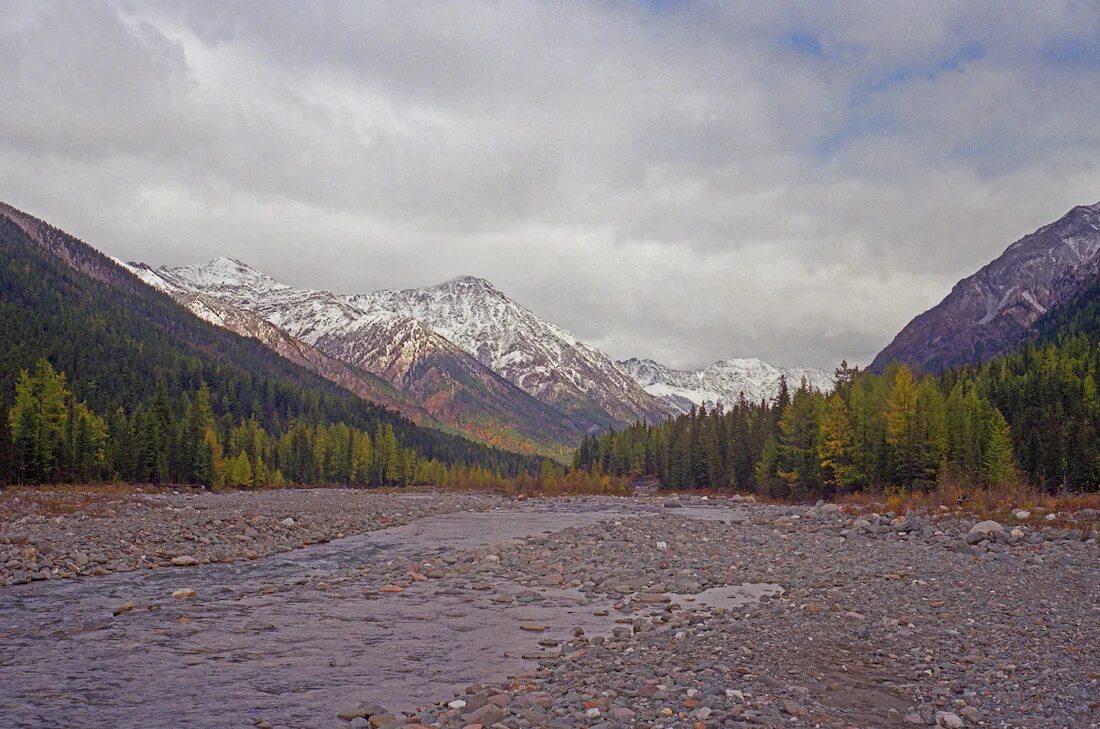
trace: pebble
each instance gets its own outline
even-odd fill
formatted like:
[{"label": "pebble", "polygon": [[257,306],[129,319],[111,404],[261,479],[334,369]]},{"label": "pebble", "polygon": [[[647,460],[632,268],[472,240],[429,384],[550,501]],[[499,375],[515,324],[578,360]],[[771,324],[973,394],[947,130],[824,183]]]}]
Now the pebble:
[{"label": "pebble", "polygon": [[174,566],[181,567],[194,566],[199,564],[199,560],[190,555],[179,555],[171,559],[171,564]]}]

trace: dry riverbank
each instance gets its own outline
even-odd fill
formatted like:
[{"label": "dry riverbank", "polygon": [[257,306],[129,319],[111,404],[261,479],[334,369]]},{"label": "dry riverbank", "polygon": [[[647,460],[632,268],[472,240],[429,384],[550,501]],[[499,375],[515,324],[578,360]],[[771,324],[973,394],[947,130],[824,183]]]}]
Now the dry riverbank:
[{"label": "dry riverbank", "polygon": [[40,489],[16,488],[0,491],[0,586],[39,580],[101,575],[134,570],[254,559],[350,535],[406,523],[433,514],[482,510],[506,502],[501,496],[455,492],[394,494],[374,491],[343,489],[295,489],[215,493],[167,489],[46,487]]},{"label": "dry riverbank", "polygon": [[[1096,540],[1076,530],[986,525],[975,531],[973,519],[939,519],[847,512],[831,507],[746,506],[747,519],[730,522],[681,518],[677,510],[565,531],[487,550],[471,550],[431,564],[437,576],[463,576],[476,586],[504,576],[525,587],[570,586],[610,603],[618,625],[610,636],[552,641],[536,669],[495,686],[476,686],[407,720],[446,727],[501,724],[511,727],[779,727],[792,725],[842,727],[946,726],[1094,727],[1100,724],[1100,570]],[[774,583],[784,592],[738,608],[693,601],[692,594],[741,583]],[[402,588],[409,576],[395,573],[377,578]]]},{"label": "dry riverbank", "polygon": [[[44,512],[29,502],[4,500],[1,548],[10,581],[168,566],[182,554],[198,562],[241,560],[438,514],[491,510],[477,518],[456,513],[444,527],[414,523],[375,542],[326,545],[333,555],[294,567],[265,560],[251,563],[257,570],[203,578],[228,566],[178,570],[143,603],[141,572],[87,604],[96,619],[29,638],[24,650],[50,650],[51,634],[76,642],[85,634],[134,646],[151,639],[166,661],[222,670],[226,664],[201,658],[230,638],[243,641],[226,678],[236,697],[248,686],[255,691],[247,717],[224,708],[218,726],[385,728],[411,727],[678,727],[1097,727],[1100,719],[1100,547],[1088,527],[1094,514],[1058,514],[1056,521],[1021,513],[990,524],[956,510],[898,515],[873,504],[786,506],[723,498],[581,498],[537,500],[526,505],[492,495],[290,490],[239,494],[145,493],[105,496],[87,514]],[[311,692],[322,687],[350,700],[317,702],[310,721],[291,709],[307,696],[278,677],[275,664],[301,672],[309,664]],[[284,633],[301,636],[303,630],[319,642],[278,654]],[[18,586],[45,601],[59,585]],[[40,717],[66,701],[46,692]],[[379,618],[403,625],[411,632],[389,635]],[[114,619],[109,613],[128,599],[134,607]],[[198,588],[175,599],[168,592],[179,586]],[[90,696],[106,690],[89,677]],[[162,695],[150,711],[169,710]],[[84,584],[68,599],[83,600]],[[34,571],[24,566],[32,547]]]}]

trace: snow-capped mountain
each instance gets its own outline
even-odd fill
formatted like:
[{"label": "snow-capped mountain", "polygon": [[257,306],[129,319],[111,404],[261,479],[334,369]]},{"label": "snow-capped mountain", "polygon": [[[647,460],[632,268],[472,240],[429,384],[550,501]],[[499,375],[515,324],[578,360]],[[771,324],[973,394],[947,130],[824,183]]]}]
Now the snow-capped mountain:
[{"label": "snow-capped mountain", "polygon": [[877,372],[894,360],[928,371],[935,371],[951,365],[985,360],[1014,348],[1033,332],[1034,324],[1051,309],[1067,302],[1100,275],[1100,202],[1093,205],[1075,207],[1059,220],[1041,228],[1010,245],[1002,255],[973,275],[957,283],[941,303],[912,320],[875,359],[870,369]]},{"label": "snow-capped mountain", "polygon": [[268,321],[242,308],[224,302],[213,296],[194,292],[169,281],[156,271],[143,264],[130,264],[114,259],[120,265],[149,285],[171,296],[201,319],[239,334],[259,341],[283,357],[330,380],[361,397],[403,414],[417,424],[435,427],[444,425],[426,410],[389,382],[364,369],[354,367],[287,333]]},{"label": "snow-capped mountain", "polygon": [[647,359],[632,358],[619,363],[648,393],[662,400],[666,406],[679,412],[687,412],[692,406],[704,405],[712,407],[718,404],[729,405],[737,401],[743,393],[749,403],[774,398],[779,392],[780,379],[785,376],[792,391],[805,379],[811,388],[828,393],[833,387],[834,375],[823,370],[806,367],[779,368],[755,358],[730,359],[718,361],[701,370],[677,370]]},{"label": "snow-capped mountain", "polygon": [[510,299],[486,280],[470,276],[461,276],[435,286],[416,289],[383,291],[345,298],[347,302],[364,311],[387,312],[419,320],[531,395],[598,426],[640,420],[658,421],[666,415],[666,411],[608,356]]},{"label": "snow-capped mountain", "polygon": [[[379,401],[397,405],[412,418],[421,410],[441,424],[501,447],[561,455],[580,437],[581,430],[560,411],[535,399],[417,319],[387,311],[365,311],[330,292],[296,288],[285,285],[235,259],[221,258],[192,266],[151,268],[143,264],[125,264],[132,272],[147,283],[169,294],[199,317],[254,338],[302,365],[300,353],[308,352],[307,365],[327,377],[341,373],[332,363],[382,379],[394,392]],[[324,368],[316,365],[318,356],[323,357]],[[374,393],[358,393],[375,400]]]}]

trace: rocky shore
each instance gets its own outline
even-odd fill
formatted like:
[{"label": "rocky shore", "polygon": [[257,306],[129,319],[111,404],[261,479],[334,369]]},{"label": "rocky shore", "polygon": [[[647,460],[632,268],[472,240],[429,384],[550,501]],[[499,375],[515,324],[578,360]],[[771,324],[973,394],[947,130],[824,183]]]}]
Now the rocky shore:
[{"label": "rocky shore", "polygon": [[[744,505],[744,515],[722,521],[679,517],[675,509],[437,558],[411,569],[407,563],[373,575],[377,589],[392,591],[392,600],[417,579],[459,579],[476,592],[505,577],[518,589],[493,596],[494,601],[537,600],[543,588],[576,588],[607,609],[615,625],[608,635],[587,636],[579,627],[567,641],[531,639],[536,668],[498,684],[476,685],[419,712],[397,716],[370,704],[344,709],[339,718],[352,728],[412,726],[443,727],[694,727],[1100,727],[1100,556],[1095,538],[1083,530],[1004,525],[954,517],[938,519],[841,510],[832,504],[809,508]],[[742,603],[703,600],[718,588],[748,584],[782,589]]]},{"label": "rocky shore", "polygon": [[14,489],[0,491],[0,586],[79,576],[99,576],[115,572],[185,566],[258,558],[354,534],[402,524],[433,514],[485,510],[506,501],[496,496],[456,493],[426,493],[394,494],[352,489],[296,489],[217,493],[160,489],[111,491],[99,489]]}]

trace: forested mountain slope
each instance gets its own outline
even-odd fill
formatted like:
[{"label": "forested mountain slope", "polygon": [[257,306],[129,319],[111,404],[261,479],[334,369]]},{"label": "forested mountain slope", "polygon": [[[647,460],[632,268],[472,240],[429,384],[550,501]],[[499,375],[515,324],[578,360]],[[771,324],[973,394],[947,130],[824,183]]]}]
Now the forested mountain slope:
[{"label": "forested mountain slope", "polygon": [[[228,438],[235,423],[253,422],[273,439],[267,446],[273,459],[278,440],[297,426],[310,426],[310,438],[316,438],[318,426],[340,425],[366,434],[391,430],[400,448],[422,460],[474,464],[513,473],[534,463],[524,457],[483,446],[457,436],[417,427],[409,420],[363,400],[273,353],[258,341],[245,338],[198,319],[167,296],[147,286],[109,258],[75,238],[9,206],[0,206],[0,427],[0,479],[11,480],[16,454],[11,444],[9,414],[19,373],[44,359],[67,377],[67,388],[95,414],[128,417],[127,430],[142,429],[133,419],[159,407],[166,410],[146,423],[160,422],[157,427],[183,420],[203,384],[208,389],[212,430]],[[311,480],[321,480],[326,472],[311,472]]]}]

